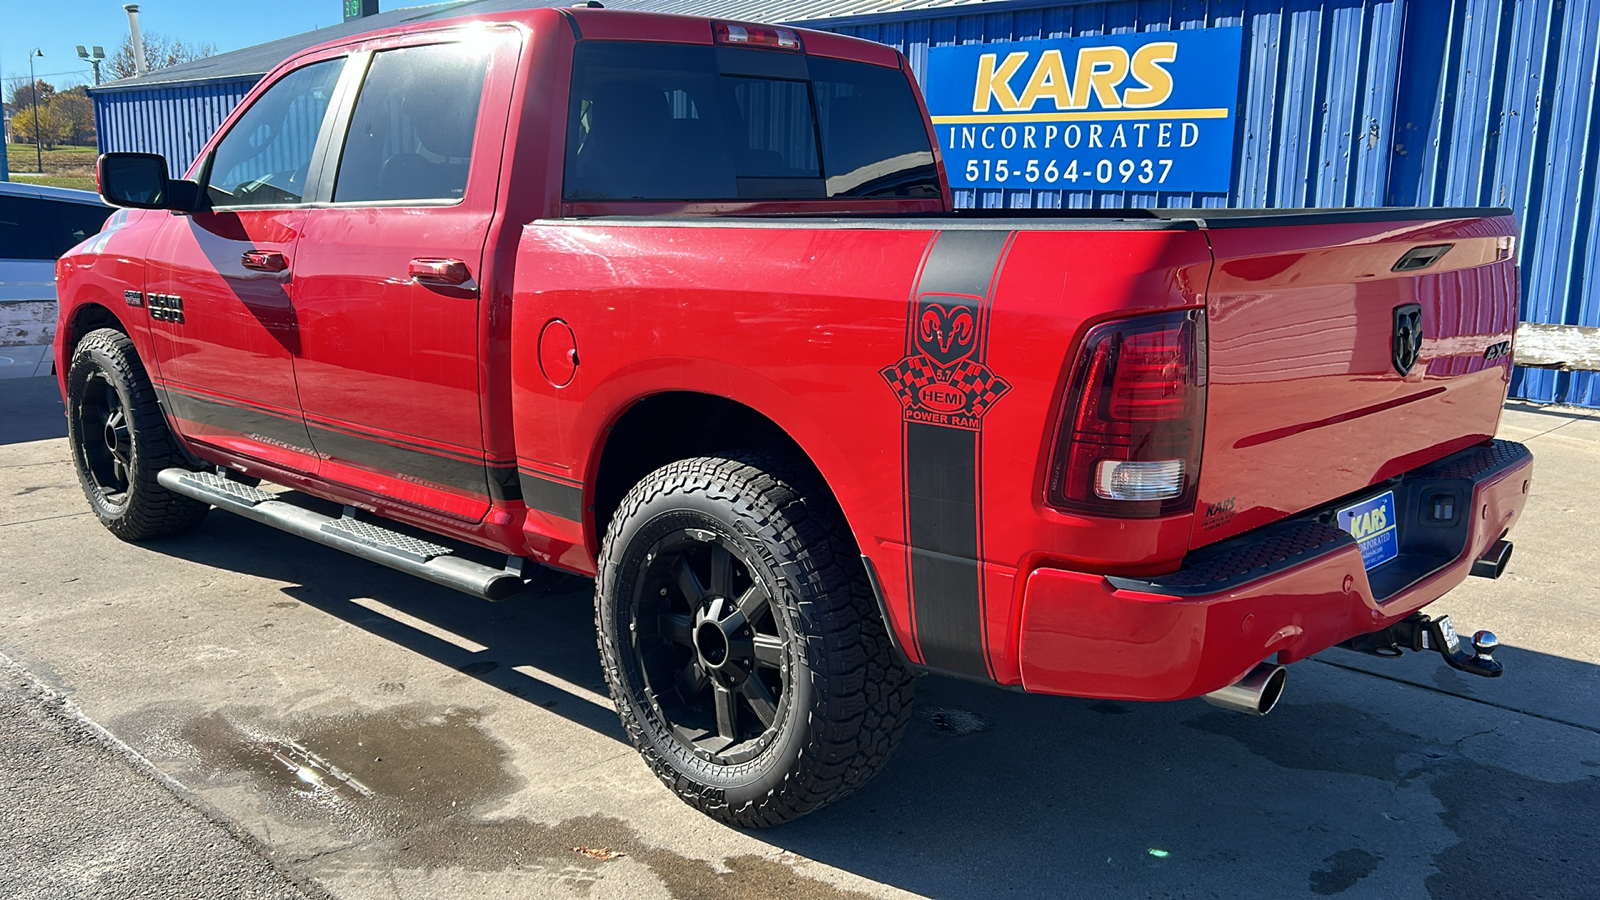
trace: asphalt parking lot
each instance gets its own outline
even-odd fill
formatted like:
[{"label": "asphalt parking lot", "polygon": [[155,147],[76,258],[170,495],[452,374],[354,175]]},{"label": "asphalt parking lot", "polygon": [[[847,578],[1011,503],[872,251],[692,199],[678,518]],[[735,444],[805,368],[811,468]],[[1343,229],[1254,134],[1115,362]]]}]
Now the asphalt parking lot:
[{"label": "asphalt parking lot", "polygon": [[[852,798],[788,827],[753,833],[726,828],[689,810],[656,782],[621,736],[595,656],[589,583],[573,578],[556,591],[497,605],[479,602],[218,512],[194,535],[138,547],[118,542],[90,516],[71,469],[53,385],[42,378],[0,381],[0,650],[26,684],[0,710],[9,735],[45,705],[82,716],[91,735],[50,751],[73,764],[23,772],[39,754],[0,754],[0,877],[16,896],[97,896],[134,877],[151,897],[188,893],[198,874],[229,866],[259,866],[261,897],[325,892],[338,898],[570,897],[612,898],[1099,897],[1600,897],[1600,589],[1594,574],[1600,514],[1600,414],[1510,404],[1501,431],[1535,450],[1536,481],[1507,574],[1496,582],[1474,579],[1429,609],[1451,614],[1459,630],[1495,629],[1508,675],[1495,681],[1457,674],[1431,654],[1391,662],[1336,650],[1293,666],[1283,704],[1267,719],[1252,719],[1195,702],[1140,704],[1025,696],[933,677],[919,683],[919,712],[887,771]],[[87,772],[121,766],[145,782],[148,841],[109,854],[99,841],[60,841],[58,833],[111,829],[97,803],[68,803],[52,818],[23,814],[29,805],[84,785]],[[150,858],[207,839],[218,846],[179,865],[155,865]]]}]

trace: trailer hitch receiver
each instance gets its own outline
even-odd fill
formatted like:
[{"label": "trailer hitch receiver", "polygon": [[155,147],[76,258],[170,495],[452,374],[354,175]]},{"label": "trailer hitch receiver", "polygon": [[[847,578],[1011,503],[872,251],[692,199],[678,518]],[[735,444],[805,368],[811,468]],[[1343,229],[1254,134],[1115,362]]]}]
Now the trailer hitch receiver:
[{"label": "trailer hitch receiver", "polygon": [[1400,656],[1404,650],[1422,651],[1431,650],[1438,652],[1451,667],[1463,672],[1486,677],[1497,677],[1504,673],[1504,665],[1492,656],[1499,643],[1492,631],[1476,631],[1469,646],[1459,637],[1447,615],[1433,618],[1421,613],[1414,613],[1382,630],[1353,638],[1339,646],[1373,655],[1392,658]]}]

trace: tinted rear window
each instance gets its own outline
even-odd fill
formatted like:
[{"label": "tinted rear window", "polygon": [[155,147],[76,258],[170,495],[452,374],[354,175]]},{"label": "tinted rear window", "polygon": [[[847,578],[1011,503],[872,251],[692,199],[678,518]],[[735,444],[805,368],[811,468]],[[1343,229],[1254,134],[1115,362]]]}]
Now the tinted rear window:
[{"label": "tinted rear window", "polygon": [[375,54],[356,104],[339,167],[333,199],[337,202],[363,202],[401,200],[459,200],[464,196],[488,58],[472,43],[454,43],[400,48]]},{"label": "tinted rear window", "polygon": [[564,195],[568,201],[647,200],[699,201],[855,198],[938,198],[940,187],[925,126],[907,78],[897,69],[773,50],[626,42],[583,42],[576,48],[568,132]]},{"label": "tinted rear window", "polygon": [[12,196],[0,196],[0,259],[56,259],[78,243],[99,232],[105,221],[115,211],[107,207],[71,202]]}]

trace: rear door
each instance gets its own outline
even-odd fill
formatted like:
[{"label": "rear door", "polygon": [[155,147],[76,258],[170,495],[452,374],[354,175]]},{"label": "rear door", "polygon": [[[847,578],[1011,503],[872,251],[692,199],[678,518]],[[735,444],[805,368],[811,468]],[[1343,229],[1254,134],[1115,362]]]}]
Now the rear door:
[{"label": "rear door", "polygon": [[1454,218],[1412,219],[1445,211],[1313,213],[1296,217],[1209,219],[1215,264],[1208,291],[1209,380],[1206,427],[1192,544],[1208,543],[1354,493],[1493,436],[1511,372],[1510,342],[1519,307],[1514,252],[1515,224],[1510,216],[1461,211]]},{"label": "rear door", "polygon": [[368,46],[352,62],[366,71],[321,180],[328,195],[307,215],[293,270],[301,332],[296,369],[301,404],[326,478],[465,519],[481,519],[502,482],[485,461],[481,405],[485,301],[479,296],[486,239],[496,215],[502,148],[518,42],[509,29],[405,36]]},{"label": "rear door", "polygon": [[288,270],[307,215],[308,188],[318,141],[327,122],[346,57],[336,55],[311,61],[283,75],[234,122],[198,170],[210,207],[191,214],[168,213],[150,248],[144,296],[137,298],[150,318],[162,399],[181,430],[199,441],[311,474],[319,465],[299,409],[293,361],[301,343],[303,322],[296,312],[297,289]]}]

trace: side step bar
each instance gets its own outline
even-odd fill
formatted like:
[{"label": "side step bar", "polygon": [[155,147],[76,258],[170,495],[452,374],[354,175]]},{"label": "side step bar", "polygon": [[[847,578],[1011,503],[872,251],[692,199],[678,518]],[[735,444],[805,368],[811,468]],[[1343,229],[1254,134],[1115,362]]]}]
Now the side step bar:
[{"label": "side step bar", "polygon": [[196,472],[181,468],[167,468],[158,473],[158,482],[169,490],[290,533],[417,577],[487,600],[500,601],[521,590],[525,583],[521,570],[492,567],[458,557],[451,548],[413,537],[348,515],[336,519],[280,500],[276,495],[212,472]]}]

